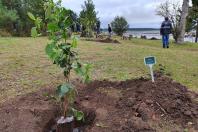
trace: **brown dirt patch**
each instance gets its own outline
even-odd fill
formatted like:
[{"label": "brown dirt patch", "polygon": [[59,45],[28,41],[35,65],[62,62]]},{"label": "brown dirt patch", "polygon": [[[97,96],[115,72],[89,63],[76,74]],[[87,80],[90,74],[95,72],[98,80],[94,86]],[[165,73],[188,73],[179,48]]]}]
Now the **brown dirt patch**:
[{"label": "brown dirt patch", "polygon": [[[84,125],[89,125],[84,131],[91,132],[138,132],[171,131],[182,131],[187,128],[191,131],[198,131],[198,94],[188,91],[186,87],[166,77],[157,76],[156,83],[153,84],[151,81],[143,79],[131,80],[121,82],[99,81],[95,81],[86,86],[77,83],[79,90],[79,97],[76,102],[76,107],[84,109],[90,109],[95,111],[96,115],[95,121],[90,125],[93,120],[93,118],[91,118],[90,122]],[[46,92],[53,93],[52,90],[43,90],[36,93],[29,94],[27,95],[5,103],[0,106],[0,132],[34,132],[47,131],[46,128],[54,123],[50,120],[57,118],[60,114],[58,105],[52,100],[51,100],[42,94]],[[94,117],[94,112],[93,115],[86,115],[89,116]]]},{"label": "brown dirt patch", "polygon": [[104,39],[86,39],[87,41],[91,41],[103,43],[108,43],[119,44],[121,43],[117,40],[114,40],[110,38],[106,38]]},{"label": "brown dirt patch", "polygon": [[45,126],[52,117],[54,117],[54,118],[59,115],[59,109],[58,111],[59,106],[54,102],[53,101],[49,101],[49,99],[42,94],[46,92],[52,93],[48,90],[43,90],[36,93],[28,94],[20,98],[19,97],[11,101],[5,103],[0,106],[0,117],[1,115],[0,122],[0,131],[3,132],[30,132],[42,132]]}]

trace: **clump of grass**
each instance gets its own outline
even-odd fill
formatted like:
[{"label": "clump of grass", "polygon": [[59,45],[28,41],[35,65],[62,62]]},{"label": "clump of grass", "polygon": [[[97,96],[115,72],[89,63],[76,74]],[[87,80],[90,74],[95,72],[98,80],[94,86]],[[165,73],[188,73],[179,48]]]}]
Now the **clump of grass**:
[{"label": "clump of grass", "polygon": [[105,50],[112,51],[114,49],[110,47],[106,47],[108,48],[105,48]]}]

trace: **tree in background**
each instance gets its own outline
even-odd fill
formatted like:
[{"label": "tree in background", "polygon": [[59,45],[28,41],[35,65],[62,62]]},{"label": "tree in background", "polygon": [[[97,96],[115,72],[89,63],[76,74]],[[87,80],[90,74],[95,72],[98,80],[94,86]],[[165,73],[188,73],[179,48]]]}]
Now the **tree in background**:
[{"label": "tree in background", "polygon": [[77,32],[77,26],[79,22],[78,21],[78,16],[74,11],[70,10],[69,11],[69,16],[73,22],[73,23],[70,27],[72,32]]},{"label": "tree in background", "polygon": [[32,28],[33,24],[30,20],[27,15],[28,10],[29,11],[35,14],[41,18],[44,19],[45,17],[44,6],[44,2],[48,0],[0,0],[2,1],[2,5],[6,7],[9,10],[15,10],[18,17],[17,21],[13,23],[14,25],[11,30],[11,33],[17,36],[29,36],[30,34],[31,26]]},{"label": "tree in background", "polygon": [[156,9],[157,15],[165,17],[169,17],[173,25],[173,36],[176,43],[180,44],[184,43],[184,40],[186,28],[186,19],[188,14],[189,4],[189,0],[183,0],[183,2],[182,9],[178,3],[172,3],[168,0],[166,2],[161,4],[157,9],[157,11]]},{"label": "tree in background", "polygon": [[189,10],[189,14],[187,18],[188,18],[187,21],[187,31],[196,30],[195,41],[197,44],[198,40],[198,0],[192,0],[193,5]]},{"label": "tree in background", "polygon": [[14,26],[14,23],[17,21],[18,17],[18,16],[15,10],[8,10],[7,7],[3,6],[0,0],[0,28],[6,31],[7,32],[11,32]]},{"label": "tree in background", "polygon": [[80,13],[80,22],[82,25],[82,35],[80,36],[86,37],[84,36],[89,37],[93,37],[93,34],[94,28],[97,22],[97,12],[95,10],[95,6],[92,0],[88,0],[84,2],[84,5],[82,5],[82,11]]},{"label": "tree in background", "polygon": [[115,18],[112,22],[111,24],[113,32],[120,36],[121,36],[127,31],[129,27],[128,23],[124,17],[120,17],[119,16],[115,17]]},{"label": "tree in background", "polygon": [[193,6],[198,6],[198,0],[192,0]]},{"label": "tree in background", "polygon": [[[30,36],[30,31],[32,26],[34,25],[27,15],[27,12],[31,12],[42,19],[43,20],[44,20],[43,24],[41,25],[41,29],[40,29],[43,35],[46,35],[46,31],[47,27],[48,19],[44,19],[46,18],[46,14],[44,10],[45,5],[45,1],[46,2],[50,0],[0,0],[2,2],[2,6],[6,8],[4,9],[5,8],[0,8],[1,12],[5,13],[4,14],[3,16],[1,13],[0,18],[1,16],[0,22],[1,20],[1,25],[7,25],[3,27],[9,28],[9,32],[13,35],[18,36]],[[76,28],[77,14],[72,11],[73,10],[68,10],[67,13],[67,17],[68,15],[73,22],[75,22],[70,26],[72,32],[76,31]],[[2,19],[2,17],[5,15],[9,15],[11,16],[9,21],[7,20]],[[7,9],[4,12],[3,10]],[[17,16],[17,20],[16,18],[15,16]],[[12,25],[14,26],[9,26]]]},{"label": "tree in background", "polygon": [[181,14],[181,18],[179,24],[179,28],[178,29],[179,31],[178,34],[179,32],[178,39],[177,43],[180,44],[184,43],[184,40],[186,28],[186,23],[189,10],[189,0],[183,0],[182,10]]},{"label": "tree in background", "polygon": [[176,43],[178,42],[179,32],[179,23],[181,19],[181,5],[180,7],[179,3],[171,3],[171,2],[167,0],[168,1],[164,1],[166,2],[160,4],[157,8],[156,11],[157,15],[164,17],[168,17],[171,22],[172,22],[173,28],[172,32],[173,36],[174,39]]}]

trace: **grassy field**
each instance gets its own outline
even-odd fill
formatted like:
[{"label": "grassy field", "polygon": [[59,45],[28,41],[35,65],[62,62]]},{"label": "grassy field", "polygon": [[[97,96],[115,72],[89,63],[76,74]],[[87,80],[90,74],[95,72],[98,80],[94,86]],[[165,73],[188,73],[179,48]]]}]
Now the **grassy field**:
[{"label": "grassy field", "polygon": [[[198,44],[191,44],[179,45],[171,44],[170,49],[162,49],[160,41],[143,40],[137,39],[132,39],[134,40],[121,41],[121,44],[105,44],[81,40],[79,42],[79,46],[78,50],[83,61],[88,62],[93,64],[93,68],[92,75],[93,79],[123,80],[137,78],[143,76],[148,78],[148,70],[145,66],[143,62],[143,57],[153,55],[157,57],[157,65],[153,68],[158,71],[162,66],[165,72],[165,73],[175,80],[190,88],[191,90],[198,91]],[[45,54],[44,49],[47,42],[47,38],[39,38],[35,39],[31,38],[0,38],[0,102],[4,102],[6,100],[17,96],[43,88],[50,87],[54,87],[61,82],[63,82],[63,78],[61,70],[51,63]]]}]

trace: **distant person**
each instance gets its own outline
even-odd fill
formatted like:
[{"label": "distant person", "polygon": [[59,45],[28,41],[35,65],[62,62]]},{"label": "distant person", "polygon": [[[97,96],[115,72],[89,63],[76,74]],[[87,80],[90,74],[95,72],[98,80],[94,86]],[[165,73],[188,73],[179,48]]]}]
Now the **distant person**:
[{"label": "distant person", "polygon": [[99,20],[96,24],[96,37],[97,39],[100,33],[100,22]]},{"label": "distant person", "polygon": [[110,39],[112,34],[112,29],[109,23],[108,25],[108,30]]},{"label": "distant person", "polygon": [[172,32],[172,26],[171,22],[170,22],[168,17],[165,17],[165,21],[162,22],[160,30],[160,34],[162,35],[163,48],[169,48],[169,36]]},{"label": "distant person", "polygon": [[76,29],[78,33],[81,31],[81,25],[77,23],[76,25]]}]

